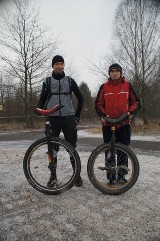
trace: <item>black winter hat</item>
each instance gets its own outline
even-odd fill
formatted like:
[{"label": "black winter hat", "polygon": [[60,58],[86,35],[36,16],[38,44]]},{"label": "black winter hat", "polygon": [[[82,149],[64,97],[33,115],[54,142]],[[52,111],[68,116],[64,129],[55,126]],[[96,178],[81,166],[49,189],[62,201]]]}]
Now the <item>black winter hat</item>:
[{"label": "black winter hat", "polygon": [[54,64],[58,62],[63,62],[64,64],[64,60],[62,56],[58,55],[57,55],[53,57],[52,62],[52,68]]},{"label": "black winter hat", "polygon": [[113,64],[109,67],[109,69],[108,73],[110,74],[110,71],[113,69],[118,69],[120,72],[122,76],[122,68],[119,64],[115,63]]}]

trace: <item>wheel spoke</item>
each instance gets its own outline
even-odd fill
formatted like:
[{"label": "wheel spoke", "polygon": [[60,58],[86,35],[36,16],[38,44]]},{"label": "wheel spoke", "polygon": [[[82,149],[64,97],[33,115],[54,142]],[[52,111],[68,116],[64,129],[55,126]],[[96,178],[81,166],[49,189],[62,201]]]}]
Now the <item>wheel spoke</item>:
[{"label": "wheel spoke", "polygon": [[120,144],[115,144],[115,152],[113,156],[114,157],[114,161],[112,161],[112,155],[110,155],[110,146],[106,144],[101,145],[101,146],[96,148],[92,153],[88,161],[87,169],[90,180],[95,187],[99,190],[105,193],[110,194],[119,194],[128,190],[134,185],[138,177],[139,173],[139,164],[137,158],[133,152],[132,150],[125,146]]},{"label": "wheel spoke", "polygon": [[[60,141],[56,139],[52,138],[50,142],[50,146],[52,149],[51,154],[49,154],[47,140],[48,139],[44,138],[32,144],[27,151],[24,160],[24,172],[27,179],[32,186],[39,191],[49,194],[58,194],[67,190],[71,188],[75,183],[80,173],[80,160],[78,154],[74,148],[68,143],[64,141]],[[74,163],[74,168],[73,166]]]}]

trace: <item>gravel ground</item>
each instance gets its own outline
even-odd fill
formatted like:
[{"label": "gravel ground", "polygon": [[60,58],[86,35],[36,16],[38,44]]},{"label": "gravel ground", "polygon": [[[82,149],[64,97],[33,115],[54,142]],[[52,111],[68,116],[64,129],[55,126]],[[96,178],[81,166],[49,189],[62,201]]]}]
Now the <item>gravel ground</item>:
[{"label": "gravel ground", "polygon": [[82,188],[74,187],[65,193],[55,196],[48,196],[38,192],[29,185],[24,176],[22,166],[22,162],[26,147],[22,142],[18,146],[11,146],[8,141],[5,145],[0,146],[1,160],[0,177],[1,181],[0,196],[1,221],[0,224],[1,228],[0,241],[80,241],[160,241],[160,176],[160,152],[156,152],[156,156],[145,154],[138,154],[141,170],[139,178],[137,182],[133,188],[127,192],[118,196],[105,195],[95,189],[89,181],[86,171],[87,161],[90,154],[87,150],[83,151],[83,147],[78,150],[82,161],[82,176],[84,183]]}]

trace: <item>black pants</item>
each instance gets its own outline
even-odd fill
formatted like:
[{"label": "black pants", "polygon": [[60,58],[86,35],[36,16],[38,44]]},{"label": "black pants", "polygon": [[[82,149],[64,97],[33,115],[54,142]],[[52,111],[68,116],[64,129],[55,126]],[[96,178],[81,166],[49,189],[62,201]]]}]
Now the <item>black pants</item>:
[{"label": "black pants", "polygon": [[[128,146],[130,144],[131,134],[130,125],[126,125],[124,126],[123,126],[116,130],[115,134],[116,142],[120,142],[121,143]],[[111,139],[112,134],[111,127],[107,126],[103,126],[102,128],[103,136],[104,143],[109,143]]]},{"label": "black pants", "polygon": [[73,116],[59,117],[55,117],[51,116],[47,118],[50,122],[52,131],[52,135],[55,137],[59,137],[61,131],[63,132],[65,140],[72,144],[75,148],[76,147],[77,139],[77,130],[76,126],[75,117]]},{"label": "black pants", "polygon": [[[65,140],[72,144],[75,148],[76,147],[77,141],[77,130],[76,126],[75,117],[73,116],[59,117],[55,117],[51,116],[46,119],[51,123],[52,136],[57,137],[59,137],[61,131],[63,132]],[[57,157],[54,158],[54,163],[52,163],[49,165],[49,169],[56,169],[57,165]],[[53,149],[58,153],[59,147],[58,145],[54,145]],[[73,159],[71,156],[70,159],[73,169],[74,169],[75,164]]]},{"label": "black pants", "polygon": [[[128,146],[130,143],[131,135],[130,126],[128,125],[124,126],[122,126],[122,127],[116,130],[115,134],[116,142],[118,142]],[[111,127],[105,126],[102,127],[102,128],[104,143],[109,143],[111,139],[112,134]],[[128,158],[125,154],[120,151],[118,152],[117,153],[117,159],[118,165],[120,165],[128,167]],[[119,176],[127,175],[128,172],[124,169],[119,172]],[[107,158],[108,154],[107,152],[106,155],[105,161],[106,165],[108,163],[110,164],[111,161]],[[107,178],[110,179],[110,175],[107,175]]]}]

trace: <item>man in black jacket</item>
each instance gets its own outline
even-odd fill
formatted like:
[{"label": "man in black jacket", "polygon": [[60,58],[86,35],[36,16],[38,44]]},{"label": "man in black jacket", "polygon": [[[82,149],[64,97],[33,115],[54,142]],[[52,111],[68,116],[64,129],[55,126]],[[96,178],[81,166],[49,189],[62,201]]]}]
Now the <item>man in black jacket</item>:
[{"label": "man in black jacket", "polygon": [[[59,55],[55,55],[52,60],[52,67],[53,69],[52,76],[46,79],[43,83],[42,91],[40,97],[39,101],[37,105],[38,108],[44,108],[46,105],[46,109],[49,109],[56,105],[61,104],[64,106],[63,108],[50,115],[48,119],[50,122],[52,130],[52,135],[55,137],[59,137],[61,131],[63,132],[65,140],[72,144],[75,148],[77,141],[77,125],[79,122],[81,112],[83,105],[83,97],[81,92],[75,81],[70,77],[66,76],[64,72],[64,66],[65,66],[63,57]],[[50,179],[47,185],[50,187],[54,187],[56,180],[56,172],[55,175],[51,175]],[[73,92],[78,101],[76,111],[74,108],[72,101],[71,95]],[[76,186],[82,186],[83,182],[80,175],[76,183]],[[74,164],[71,158],[72,165],[74,169]]]}]

